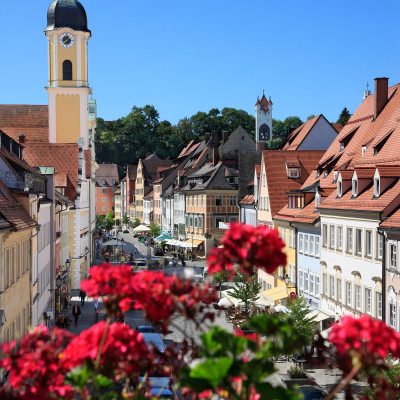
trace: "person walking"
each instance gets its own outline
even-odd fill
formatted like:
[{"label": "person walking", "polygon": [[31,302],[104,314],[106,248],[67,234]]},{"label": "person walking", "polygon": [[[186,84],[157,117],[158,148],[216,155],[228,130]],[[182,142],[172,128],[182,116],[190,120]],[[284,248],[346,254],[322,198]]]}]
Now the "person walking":
[{"label": "person walking", "polygon": [[80,290],[80,294],[79,296],[81,300],[81,305],[84,306],[86,296],[86,292],[82,290]]},{"label": "person walking", "polygon": [[184,268],[185,264],[185,256],[183,252],[181,258],[182,265]]},{"label": "person walking", "polygon": [[73,306],[72,315],[74,316],[75,322],[75,326],[77,326],[79,317],[80,313],[81,315],[81,310],[78,304],[77,303]]}]

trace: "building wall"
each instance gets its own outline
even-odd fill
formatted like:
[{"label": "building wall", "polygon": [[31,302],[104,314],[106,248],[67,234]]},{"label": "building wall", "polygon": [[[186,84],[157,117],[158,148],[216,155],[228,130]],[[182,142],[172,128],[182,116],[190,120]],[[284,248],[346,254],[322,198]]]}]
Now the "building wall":
[{"label": "building wall", "polygon": [[386,307],[386,323],[400,333],[400,264],[399,260],[400,252],[400,232],[388,231],[387,234],[387,240],[385,241],[386,253],[385,273]]},{"label": "building wall", "polygon": [[320,117],[315,124],[304,140],[297,149],[300,150],[324,150],[328,149],[331,144],[338,134],[336,130],[332,126],[324,117]]},{"label": "building wall", "polygon": [[115,212],[115,195],[116,187],[96,187],[95,205],[96,207],[96,215],[106,215],[110,211]]},{"label": "building wall", "polygon": [[308,303],[318,309],[321,307],[321,283],[322,285],[320,260],[321,252],[321,233],[318,225],[316,226],[303,225],[298,227],[297,236],[297,262],[298,266],[297,271],[297,277],[298,293],[307,299]]},{"label": "building wall", "polygon": [[[382,258],[379,252],[377,227],[379,223],[379,215],[358,213],[359,215],[346,213],[335,215],[324,210],[321,214],[321,241],[322,245],[321,252],[321,308],[329,314],[334,314],[337,320],[344,315],[359,315],[363,313],[369,314],[381,319],[379,303],[379,299],[382,295]],[[366,255],[366,247],[367,232],[372,232],[371,256]],[[357,255],[356,246],[356,232],[359,228],[361,235],[361,252]],[[356,286],[360,288],[360,299],[357,305]],[[338,240],[338,230],[341,226],[342,230],[342,241]],[[347,242],[352,235],[352,246],[348,249]],[[347,300],[347,289],[349,289],[349,297]],[[348,227],[353,234],[348,234]],[[369,305],[366,304],[369,296]],[[331,233],[335,234],[333,240]],[[370,296],[366,295],[369,290]],[[338,280],[341,286],[338,287]]]},{"label": "building wall", "polygon": [[257,226],[257,210],[253,207],[255,206],[242,206],[241,209],[240,207],[241,211],[240,221],[243,223],[255,226]]},{"label": "building wall", "polygon": [[31,248],[31,239],[35,229],[26,229],[18,232],[6,232],[0,235],[1,264],[0,267],[0,309],[4,310],[5,316],[4,323],[0,330],[0,342],[4,343],[11,340],[19,340],[22,335],[26,333],[31,325],[31,318],[32,290],[30,276],[32,267]]},{"label": "building wall", "polygon": [[161,184],[157,184],[153,186],[153,213],[154,217],[153,219],[160,227],[162,224],[162,201],[161,196],[162,190],[162,186]]},{"label": "building wall", "polygon": [[141,160],[139,160],[137,171],[136,186],[135,186],[136,208],[136,217],[139,218],[140,222],[143,222],[143,208],[144,186],[144,179],[142,171],[143,168]]},{"label": "building wall", "polygon": [[258,185],[257,207],[258,211],[257,212],[257,216],[258,224],[268,225],[269,227],[273,226],[271,210],[270,209],[269,194],[268,187],[263,158],[262,159],[260,175],[260,179]]}]

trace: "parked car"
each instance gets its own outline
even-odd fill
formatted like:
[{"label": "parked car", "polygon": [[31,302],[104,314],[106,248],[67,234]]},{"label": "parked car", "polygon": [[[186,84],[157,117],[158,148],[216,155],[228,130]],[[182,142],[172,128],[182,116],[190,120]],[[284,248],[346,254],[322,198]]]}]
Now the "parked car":
[{"label": "parked car", "polygon": [[157,256],[164,256],[164,252],[162,248],[160,247],[156,247],[154,250],[154,255]]},{"label": "parked car", "polygon": [[[151,395],[156,396],[159,398],[164,399],[178,400],[178,397],[173,388],[171,382],[170,378],[166,377],[148,377],[148,381],[151,387]],[[139,381],[141,382],[145,381],[144,377],[139,377]]]},{"label": "parked car", "polygon": [[123,230],[123,233],[129,233],[129,230],[125,230],[127,229]]},{"label": "parked car", "polygon": [[326,394],[320,389],[314,386],[301,386],[297,388],[303,396],[302,399],[305,400],[321,400],[325,398]]},{"label": "parked car", "polygon": [[145,267],[147,264],[147,260],[145,259],[136,259],[131,262],[131,263],[132,266],[137,267]]},{"label": "parked car", "polygon": [[156,333],[155,329],[151,326],[138,326],[137,329],[140,333]]}]

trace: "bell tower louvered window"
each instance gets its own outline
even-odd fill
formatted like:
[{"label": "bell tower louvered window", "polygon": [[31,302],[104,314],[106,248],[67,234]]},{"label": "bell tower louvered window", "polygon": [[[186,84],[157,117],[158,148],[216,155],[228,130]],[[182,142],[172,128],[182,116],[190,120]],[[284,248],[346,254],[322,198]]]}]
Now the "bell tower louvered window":
[{"label": "bell tower louvered window", "polygon": [[65,60],[63,63],[63,80],[72,80],[72,62],[69,60]]}]

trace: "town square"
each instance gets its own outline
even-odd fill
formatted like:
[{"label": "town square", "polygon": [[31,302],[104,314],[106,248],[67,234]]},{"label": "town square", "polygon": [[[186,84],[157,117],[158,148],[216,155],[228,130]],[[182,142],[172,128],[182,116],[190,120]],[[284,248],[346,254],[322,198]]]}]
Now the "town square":
[{"label": "town square", "polygon": [[0,399],[224,399],[228,400],[297,399],[400,399],[400,59],[396,23],[400,5],[395,2],[296,2],[292,0],[248,4],[242,1],[156,2],[89,0],[41,0],[31,4],[3,3],[0,7],[3,16],[0,115]]}]

